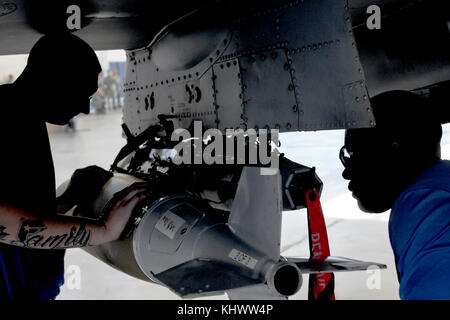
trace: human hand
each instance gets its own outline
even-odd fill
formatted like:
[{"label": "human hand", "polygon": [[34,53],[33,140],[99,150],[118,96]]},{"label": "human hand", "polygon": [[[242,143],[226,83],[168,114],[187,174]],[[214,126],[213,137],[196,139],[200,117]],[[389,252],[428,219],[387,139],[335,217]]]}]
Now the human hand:
[{"label": "human hand", "polygon": [[139,206],[140,203],[151,195],[151,192],[147,183],[138,182],[115,194],[107,206],[104,211],[106,218],[104,223],[109,241],[118,240],[135,209]]}]

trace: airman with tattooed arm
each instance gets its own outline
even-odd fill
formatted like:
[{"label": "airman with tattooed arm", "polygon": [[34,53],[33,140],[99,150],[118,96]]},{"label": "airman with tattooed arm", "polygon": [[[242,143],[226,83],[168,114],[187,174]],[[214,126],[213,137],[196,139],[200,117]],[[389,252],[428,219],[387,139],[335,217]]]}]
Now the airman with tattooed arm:
[{"label": "airman with tattooed arm", "polygon": [[[53,34],[42,37],[31,49],[25,69],[15,82],[0,86],[0,294],[0,300],[17,300],[21,299],[44,300],[53,299],[60,293],[60,287],[64,282],[64,249],[101,244],[118,238],[135,207],[148,195],[147,186],[141,184],[131,186],[118,194],[105,212],[104,226],[75,221],[69,214],[83,202],[97,193],[112,174],[97,167],[75,173],[66,192],[57,199],[54,167],[46,124],[64,125],[77,114],[90,112],[90,97],[98,90],[98,75],[102,69],[95,53],[88,44],[76,36],[68,34]],[[62,69],[66,72],[65,81],[60,81]]]}]

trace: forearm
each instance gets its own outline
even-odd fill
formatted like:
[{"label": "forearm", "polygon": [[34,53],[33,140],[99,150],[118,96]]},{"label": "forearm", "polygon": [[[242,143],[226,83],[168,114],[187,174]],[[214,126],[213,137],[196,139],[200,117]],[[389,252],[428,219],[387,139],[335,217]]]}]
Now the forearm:
[{"label": "forearm", "polygon": [[114,240],[116,236],[107,230],[106,227],[102,226],[71,221],[65,221],[57,218],[53,219],[41,219],[36,217],[25,211],[12,207],[0,205],[0,242],[12,245],[36,249],[57,249],[76,248],[97,245]]}]

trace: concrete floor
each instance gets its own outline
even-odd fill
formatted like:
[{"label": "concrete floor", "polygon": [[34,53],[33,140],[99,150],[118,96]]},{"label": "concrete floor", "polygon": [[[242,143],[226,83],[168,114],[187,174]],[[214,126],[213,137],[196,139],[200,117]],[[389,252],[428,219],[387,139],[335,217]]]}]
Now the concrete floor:
[{"label": "concrete floor", "polygon": [[[281,137],[282,151],[293,160],[309,166],[315,166],[325,185],[322,197],[323,208],[327,224],[332,255],[383,263],[389,266],[387,270],[367,272],[336,273],[336,299],[398,299],[398,286],[393,257],[389,244],[387,227],[388,213],[377,215],[364,214],[358,209],[355,201],[347,190],[347,184],[341,177],[342,167],[338,158],[338,152],[343,142],[343,131],[286,134]],[[49,128],[58,184],[69,178],[74,169],[95,164],[107,169],[124,143],[121,134],[121,112],[112,112],[105,115],[80,116],[76,120],[77,132],[66,132],[60,128]],[[66,283],[57,299],[179,299],[176,295],[163,287],[132,278],[110,267],[79,249],[72,249],[67,251],[65,262],[66,266]],[[308,256],[307,231],[305,210],[283,213],[282,251],[284,256]],[[306,299],[307,291],[307,276],[304,276],[304,286],[292,299]],[[450,144],[444,139],[443,155],[449,154]],[[227,299],[225,295],[209,299]],[[73,278],[79,280],[74,286]]]}]

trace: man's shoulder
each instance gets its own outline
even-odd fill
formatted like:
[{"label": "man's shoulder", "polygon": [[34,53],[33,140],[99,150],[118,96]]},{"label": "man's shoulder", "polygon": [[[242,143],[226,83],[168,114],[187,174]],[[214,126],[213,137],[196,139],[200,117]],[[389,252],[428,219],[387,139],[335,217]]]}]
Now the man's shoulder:
[{"label": "man's shoulder", "polygon": [[443,255],[447,255],[449,251],[449,232],[450,192],[450,161],[438,161],[398,197],[392,209],[389,222],[389,233],[391,243],[401,280],[400,291],[403,298],[426,297],[430,298],[444,293],[436,291],[433,296],[428,289],[434,286],[434,290],[442,285],[436,286],[437,278],[433,277],[434,282],[427,284],[426,275],[433,269],[439,274],[448,270],[448,261],[444,264],[439,262]]},{"label": "man's shoulder", "polygon": [[[424,237],[432,237],[434,233],[439,231],[448,221],[448,213],[450,210],[450,161],[440,160],[431,167],[399,196],[392,207],[389,224],[390,233],[393,240],[401,238],[406,241],[420,230],[425,232]],[[390,241],[394,244],[398,241]]]},{"label": "man's shoulder", "polygon": [[429,168],[414,182],[405,190],[404,194],[413,192],[418,190],[431,189],[439,190],[445,193],[446,192],[450,193],[450,161],[446,160],[439,160]]},{"label": "man's shoulder", "polygon": [[[414,211],[419,211],[423,214],[430,208],[438,209],[444,205],[450,204],[450,161],[446,160],[439,160],[429,168],[407,188],[402,193],[393,204],[392,212],[403,211],[409,212]],[[437,204],[441,204],[441,206],[437,206]],[[417,213],[417,217],[421,214]]]}]

